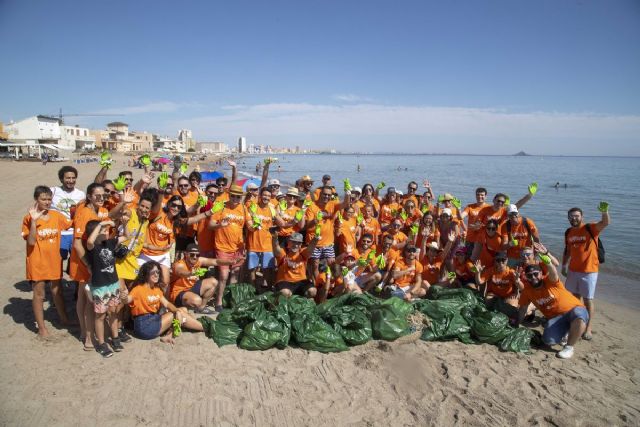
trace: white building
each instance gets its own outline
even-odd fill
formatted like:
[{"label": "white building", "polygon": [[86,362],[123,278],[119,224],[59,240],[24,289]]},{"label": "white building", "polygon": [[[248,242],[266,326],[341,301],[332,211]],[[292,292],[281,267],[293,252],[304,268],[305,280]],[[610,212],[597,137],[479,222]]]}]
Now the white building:
[{"label": "white building", "polygon": [[222,142],[202,142],[196,144],[196,151],[204,153],[224,153],[228,151],[228,148],[226,144]]},{"label": "white building", "polygon": [[88,150],[95,149],[96,145],[96,136],[87,128],[82,128],[78,126],[64,126],[60,126],[61,137],[60,140],[60,145],[71,150]]},{"label": "white building", "polygon": [[246,153],[247,151],[247,145],[246,138],[244,137],[240,137],[238,141],[238,153]]},{"label": "white building", "polygon": [[181,141],[170,138],[166,136],[155,136],[154,143],[154,147],[159,151],[183,152],[187,152],[188,147],[185,141]]},{"label": "white building", "polygon": [[193,139],[193,135],[191,130],[186,129],[182,129],[178,131],[178,136],[177,140],[182,143],[184,143],[187,148],[188,149],[186,150],[191,149],[195,150],[196,148],[195,140]]},{"label": "white building", "polygon": [[51,117],[38,115],[24,119],[20,121],[7,124],[5,128],[9,140],[20,143],[35,144],[58,144],[61,137],[60,126],[60,119]]}]

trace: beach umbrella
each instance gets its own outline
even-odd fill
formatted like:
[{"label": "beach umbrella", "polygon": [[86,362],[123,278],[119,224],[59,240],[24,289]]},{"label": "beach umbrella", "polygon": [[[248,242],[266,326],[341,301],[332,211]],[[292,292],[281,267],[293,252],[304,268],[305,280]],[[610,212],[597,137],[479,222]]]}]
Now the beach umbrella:
[{"label": "beach umbrella", "polygon": [[161,164],[168,164],[172,161],[171,160],[165,157],[155,158],[155,162]]}]

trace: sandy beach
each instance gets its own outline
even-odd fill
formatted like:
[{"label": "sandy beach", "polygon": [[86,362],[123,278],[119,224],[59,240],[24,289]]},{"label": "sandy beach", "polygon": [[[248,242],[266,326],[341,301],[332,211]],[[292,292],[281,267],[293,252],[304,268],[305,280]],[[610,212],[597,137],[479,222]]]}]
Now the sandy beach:
[{"label": "sandy beach", "polygon": [[[230,346],[219,348],[203,334],[184,333],[173,348],[156,340],[149,342],[135,340],[125,345],[125,350],[106,360],[94,352],[84,352],[76,331],[60,327],[50,302],[45,303],[45,317],[56,339],[44,342],[36,338],[29,283],[25,281],[25,244],[20,235],[20,223],[32,201],[34,185],[58,185],[57,169],[66,163],[0,162],[0,175],[5,182],[0,214],[9,220],[1,225],[0,273],[5,283],[0,289],[0,302],[3,308],[0,320],[0,382],[3,394],[0,404],[0,425],[165,425],[178,426],[209,425],[469,425],[616,426],[640,424],[640,364],[638,360],[640,311],[598,301],[593,342],[579,342],[573,360],[557,360],[554,352],[534,350],[532,355],[501,353],[495,346],[421,342],[393,343],[375,341],[340,354],[324,354],[291,348],[252,353]],[[78,187],[84,190],[98,171],[97,163],[75,165],[79,171]],[[68,312],[74,312],[71,289],[65,289]],[[125,169],[119,157],[114,171]]]}]

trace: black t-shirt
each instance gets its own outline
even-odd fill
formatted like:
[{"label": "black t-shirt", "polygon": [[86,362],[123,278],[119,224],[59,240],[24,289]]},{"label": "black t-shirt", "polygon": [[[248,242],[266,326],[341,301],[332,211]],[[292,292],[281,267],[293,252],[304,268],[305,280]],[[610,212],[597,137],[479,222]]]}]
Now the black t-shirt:
[{"label": "black t-shirt", "polygon": [[104,240],[101,244],[96,244],[93,249],[87,252],[87,258],[91,267],[92,276],[90,282],[91,286],[96,287],[104,286],[118,282],[118,276],[115,267],[116,258],[114,252],[118,242],[117,238]]}]

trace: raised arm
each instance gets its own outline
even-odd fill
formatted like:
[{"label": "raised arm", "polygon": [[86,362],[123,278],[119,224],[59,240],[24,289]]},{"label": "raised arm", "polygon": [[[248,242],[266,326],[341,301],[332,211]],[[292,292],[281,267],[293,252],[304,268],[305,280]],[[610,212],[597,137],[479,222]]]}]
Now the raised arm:
[{"label": "raised arm", "polygon": [[[268,157],[264,159],[264,165],[260,184],[259,188],[261,189],[266,186],[268,181],[269,169],[271,162],[271,161],[269,157]],[[272,196],[275,198],[275,195]]]},{"label": "raised arm", "polygon": [[610,222],[609,209],[609,204],[606,202],[600,202],[598,209],[601,213],[602,214],[601,219],[598,223],[594,224],[599,233],[600,232],[606,227],[608,226]]},{"label": "raised arm", "polygon": [[230,182],[228,183],[228,187],[229,186],[235,183],[237,179],[237,166],[236,162],[229,159],[227,159],[227,162],[228,164],[231,168],[232,173]]},{"label": "raised arm", "polygon": [[108,170],[110,165],[105,165],[101,167],[94,179],[94,183],[101,183],[106,179]]},{"label": "raised arm", "polygon": [[537,193],[538,184],[535,182],[528,186],[528,193],[523,197],[515,203],[519,210],[522,206],[523,206]]}]

